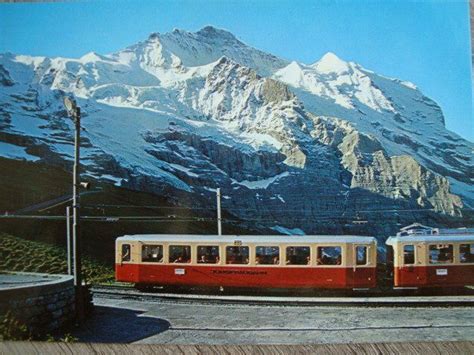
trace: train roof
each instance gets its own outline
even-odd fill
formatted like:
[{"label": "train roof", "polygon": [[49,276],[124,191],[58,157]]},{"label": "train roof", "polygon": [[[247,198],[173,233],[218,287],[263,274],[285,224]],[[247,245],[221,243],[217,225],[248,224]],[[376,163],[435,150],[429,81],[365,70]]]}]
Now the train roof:
[{"label": "train roof", "polygon": [[365,236],[339,235],[258,235],[194,235],[162,234],[139,234],[135,235],[125,235],[117,238],[116,242],[133,241],[162,242],[200,242],[204,243],[221,242],[233,243],[236,241],[241,241],[244,243],[253,243],[257,242],[264,243],[298,243],[298,244],[313,243],[376,243],[376,238]]},{"label": "train roof", "polygon": [[408,243],[413,242],[417,243],[432,242],[436,243],[455,242],[474,242],[474,234],[457,234],[459,235],[451,234],[444,234],[440,235],[415,235],[401,236],[391,237],[387,239],[386,244],[389,245],[393,245],[399,243]]}]

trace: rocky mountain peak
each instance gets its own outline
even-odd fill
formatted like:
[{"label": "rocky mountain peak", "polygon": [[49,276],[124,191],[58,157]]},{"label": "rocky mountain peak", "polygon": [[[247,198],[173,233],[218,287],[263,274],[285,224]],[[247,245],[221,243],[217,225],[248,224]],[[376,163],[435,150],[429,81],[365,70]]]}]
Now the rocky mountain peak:
[{"label": "rocky mountain peak", "polygon": [[158,61],[155,58],[153,61],[163,66],[167,66],[172,58],[178,58],[181,63],[186,67],[193,67],[205,65],[212,63],[219,59],[220,57],[225,56],[240,64],[255,70],[261,75],[265,76],[269,76],[276,70],[287,65],[287,62],[277,57],[254,48],[240,41],[231,33],[225,30],[216,28],[212,26],[206,26],[196,32],[192,32],[176,29],[171,32],[162,34],[158,33],[151,34],[147,41],[138,46],[130,47],[134,51],[143,51],[143,48],[150,48],[147,50],[153,52],[155,57],[163,58]]},{"label": "rocky mountain peak", "polygon": [[105,61],[109,60],[108,58],[97,53],[92,51],[92,52],[87,53],[80,58],[79,61],[84,62],[89,62]]},{"label": "rocky mountain peak", "polygon": [[210,25],[207,25],[195,33],[197,36],[205,38],[214,39],[212,40],[219,39],[232,40],[241,43],[235,36],[235,35],[228,31],[223,29],[220,29]]},{"label": "rocky mountain peak", "polygon": [[333,73],[342,74],[348,71],[350,67],[348,62],[341,59],[335,54],[331,52],[328,52],[318,61],[311,65],[314,68],[321,73]]}]

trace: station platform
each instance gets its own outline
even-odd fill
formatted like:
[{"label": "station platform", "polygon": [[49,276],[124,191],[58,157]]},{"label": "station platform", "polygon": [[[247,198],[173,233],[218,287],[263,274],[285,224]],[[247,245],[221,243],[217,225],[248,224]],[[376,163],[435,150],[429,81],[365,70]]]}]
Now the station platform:
[{"label": "station platform", "polygon": [[60,275],[37,273],[15,272],[9,272],[7,273],[0,273],[0,292],[4,290],[12,289],[27,288],[55,283],[59,281],[67,280],[71,279],[71,276],[65,275]]}]

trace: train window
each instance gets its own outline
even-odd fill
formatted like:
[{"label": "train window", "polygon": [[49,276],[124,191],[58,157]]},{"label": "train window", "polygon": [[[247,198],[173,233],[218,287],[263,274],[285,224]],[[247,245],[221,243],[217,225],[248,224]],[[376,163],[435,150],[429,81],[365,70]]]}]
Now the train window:
[{"label": "train window", "polygon": [[414,245],[404,245],[403,250],[403,263],[406,265],[414,264],[415,262],[415,249]]},{"label": "train window", "polygon": [[474,263],[474,244],[461,244],[460,247],[460,262],[463,263]]},{"label": "train window", "polygon": [[255,263],[261,265],[275,265],[279,264],[280,252],[279,247],[277,246],[257,246],[256,249],[256,256]]},{"label": "train window", "polygon": [[311,261],[310,256],[310,247],[293,247],[291,246],[286,248],[286,264],[289,265],[306,265],[310,264]]},{"label": "train window", "polygon": [[249,262],[249,247],[245,246],[227,246],[226,249],[226,264],[248,264]]},{"label": "train window", "polygon": [[163,261],[163,246],[161,245],[142,245],[142,261],[145,262],[155,262],[162,263]]},{"label": "train window", "polygon": [[357,246],[356,249],[356,265],[366,265],[368,260],[367,259],[367,247],[365,246]]},{"label": "train window", "polygon": [[435,264],[452,263],[453,261],[453,245],[451,244],[438,244],[436,245],[429,245],[429,263],[431,264]]},{"label": "train window", "polygon": [[172,263],[190,263],[191,261],[191,247],[189,246],[176,245],[172,245],[170,246],[169,247],[169,262]]},{"label": "train window", "polygon": [[127,262],[131,260],[131,248],[130,244],[122,244],[121,251],[121,261],[123,262]]},{"label": "train window", "polygon": [[333,246],[326,246],[324,247],[318,247],[317,250],[317,265],[341,265],[342,261],[342,251],[341,247]]},{"label": "train window", "polygon": [[202,263],[213,264],[219,263],[219,246],[199,246],[198,245],[197,250],[198,263]]}]

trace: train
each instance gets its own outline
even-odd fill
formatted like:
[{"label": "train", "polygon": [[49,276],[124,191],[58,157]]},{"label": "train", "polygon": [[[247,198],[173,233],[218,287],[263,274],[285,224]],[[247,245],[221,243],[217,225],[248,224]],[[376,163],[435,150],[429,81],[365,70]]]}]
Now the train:
[{"label": "train", "polygon": [[[253,236],[231,235],[183,235],[150,234],[146,235],[126,235],[116,239],[115,271],[117,281],[134,283],[139,290],[151,286],[167,286],[274,289],[326,289],[369,290],[378,286],[377,276],[382,264],[378,261],[379,248],[375,237],[365,236],[277,235]],[[403,230],[386,241],[385,253],[386,259],[384,265],[389,274],[393,289],[405,289],[460,287],[474,285],[474,234],[472,230],[451,230],[427,229],[417,226]]]}]

